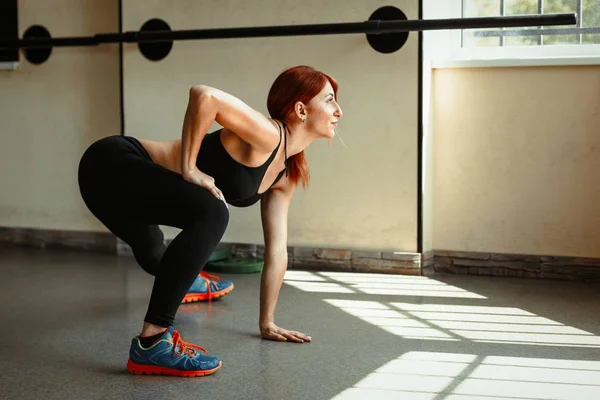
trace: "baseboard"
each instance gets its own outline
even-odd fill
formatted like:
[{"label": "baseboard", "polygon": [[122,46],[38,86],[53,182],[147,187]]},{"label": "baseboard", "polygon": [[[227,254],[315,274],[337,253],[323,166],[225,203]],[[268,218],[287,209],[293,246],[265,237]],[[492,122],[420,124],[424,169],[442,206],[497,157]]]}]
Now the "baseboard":
[{"label": "baseboard", "polygon": [[[376,252],[339,249],[299,247],[288,247],[288,269],[351,272],[362,272],[413,275],[421,275],[421,255],[417,253],[385,252]],[[40,248],[59,248],[109,253],[125,256],[132,256],[132,251],[128,245],[110,233],[78,231],[52,230],[27,228],[0,227],[0,245],[7,246],[24,246]],[[264,245],[237,243],[222,243],[217,247],[229,249],[236,256],[254,257],[262,259],[264,255]],[[170,241],[166,240],[167,246]]]},{"label": "baseboard", "polygon": [[[289,246],[288,251],[288,269],[348,272],[359,272],[430,276],[438,274],[456,274],[548,279],[600,281],[600,258],[592,258],[494,253],[431,250],[423,253],[385,252],[325,248],[295,247]],[[58,248],[99,252],[128,256],[132,255],[130,247],[109,232],[96,232],[0,227],[0,246],[24,246],[40,248]],[[219,248],[229,249],[235,256],[253,257],[262,259],[264,255],[264,245],[237,243],[220,243]]]},{"label": "baseboard", "polygon": [[[417,253],[368,251],[348,249],[319,248],[295,246],[288,246],[288,269],[295,270],[311,270],[345,272],[383,273],[388,274],[421,275],[421,255]],[[264,259],[264,246],[253,244],[225,243],[220,246],[228,248],[236,255]]]},{"label": "baseboard", "polygon": [[80,231],[56,230],[28,228],[0,227],[0,245],[7,246],[22,246],[40,248],[59,248],[108,253],[116,253],[117,249],[115,236],[109,233]]},{"label": "baseboard", "polygon": [[590,258],[547,255],[537,255],[473,252],[441,251],[435,250],[432,261],[425,263],[422,269],[423,275],[442,274],[461,274],[546,279],[590,281],[600,281],[600,258]]}]

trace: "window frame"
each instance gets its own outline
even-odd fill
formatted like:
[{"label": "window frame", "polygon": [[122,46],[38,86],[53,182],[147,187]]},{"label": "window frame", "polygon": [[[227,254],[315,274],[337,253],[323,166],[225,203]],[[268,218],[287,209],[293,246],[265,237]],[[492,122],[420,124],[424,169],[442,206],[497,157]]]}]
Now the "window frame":
[{"label": "window frame", "polygon": [[[469,48],[462,48],[462,30],[452,30],[448,31],[423,31],[425,61],[433,68],[440,68],[525,66],[600,65],[600,44],[586,44],[531,46],[508,46]],[[423,19],[429,19],[462,18],[462,12],[463,0],[445,0],[443,4],[438,0],[423,0]]]}]

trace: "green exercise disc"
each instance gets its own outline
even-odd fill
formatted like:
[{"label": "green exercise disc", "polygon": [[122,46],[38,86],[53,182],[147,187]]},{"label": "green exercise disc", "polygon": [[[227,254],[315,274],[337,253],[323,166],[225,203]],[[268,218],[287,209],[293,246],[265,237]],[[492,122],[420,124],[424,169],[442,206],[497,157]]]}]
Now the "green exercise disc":
[{"label": "green exercise disc", "polygon": [[240,274],[261,272],[264,265],[264,261],[260,259],[254,258],[234,257],[226,259],[207,263],[205,270],[214,272],[229,273]]},{"label": "green exercise disc", "polygon": [[208,261],[209,263],[212,262],[224,260],[232,257],[232,254],[230,250],[226,249],[218,249],[213,252],[210,257]]}]

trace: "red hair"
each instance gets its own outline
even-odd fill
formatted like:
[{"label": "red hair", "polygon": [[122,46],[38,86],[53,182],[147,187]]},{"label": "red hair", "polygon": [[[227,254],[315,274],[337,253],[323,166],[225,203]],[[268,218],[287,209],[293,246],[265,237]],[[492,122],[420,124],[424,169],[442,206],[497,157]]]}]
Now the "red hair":
[{"label": "red hair", "polygon": [[[338,86],[336,81],[328,75],[309,66],[302,65],[287,69],[278,76],[272,85],[268,95],[267,104],[268,111],[272,118],[285,122],[293,113],[295,103],[299,101],[306,104],[321,91],[328,81],[333,88],[335,97],[337,102],[337,94]],[[308,186],[310,179],[310,173],[308,163],[305,156],[304,151],[289,157],[288,171],[290,180],[296,185],[301,180],[304,188]]]}]

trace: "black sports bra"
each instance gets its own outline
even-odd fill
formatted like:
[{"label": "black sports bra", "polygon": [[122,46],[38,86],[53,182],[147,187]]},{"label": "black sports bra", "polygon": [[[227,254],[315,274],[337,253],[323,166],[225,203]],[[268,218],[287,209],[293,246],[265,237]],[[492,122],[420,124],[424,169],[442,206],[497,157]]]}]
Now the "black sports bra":
[{"label": "black sports bra", "polygon": [[[215,179],[215,184],[222,192],[228,204],[238,207],[248,207],[260,200],[266,191],[259,194],[258,191],[267,169],[273,160],[281,144],[282,130],[278,123],[280,134],[280,140],[278,145],[264,164],[257,167],[246,166],[236,161],[226,150],[222,145],[220,137],[222,129],[205,135],[201,145],[196,164],[199,169]],[[279,173],[273,184],[277,183],[288,167],[286,136],[283,132],[284,141],[285,161],[286,168]]]}]

